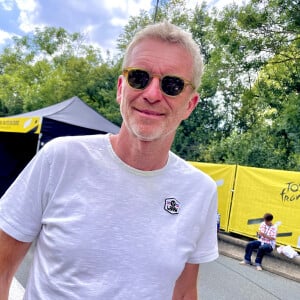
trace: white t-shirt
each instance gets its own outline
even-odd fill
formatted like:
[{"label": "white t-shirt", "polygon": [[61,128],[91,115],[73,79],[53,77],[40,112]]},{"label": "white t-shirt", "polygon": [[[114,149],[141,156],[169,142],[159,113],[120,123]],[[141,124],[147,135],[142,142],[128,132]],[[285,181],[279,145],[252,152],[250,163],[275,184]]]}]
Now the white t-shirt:
[{"label": "white t-shirt", "polygon": [[24,299],[63,300],[71,299],[106,300],[164,300],[171,299],[175,282],[182,271],[186,262],[197,264],[214,260],[218,257],[215,214],[217,210],[216,185],[211,178],[170,152],[168,163],[164,168],[154,171],[141,171],[128,166],[117,157],[111,146],[108,135],[91,135],[93,136],[56,138],[50,142],[37,154],[2,198],[0,202],[0,227],[7,233],[19,241],[30,242],[37,239],[33,263],[28,282]]}]

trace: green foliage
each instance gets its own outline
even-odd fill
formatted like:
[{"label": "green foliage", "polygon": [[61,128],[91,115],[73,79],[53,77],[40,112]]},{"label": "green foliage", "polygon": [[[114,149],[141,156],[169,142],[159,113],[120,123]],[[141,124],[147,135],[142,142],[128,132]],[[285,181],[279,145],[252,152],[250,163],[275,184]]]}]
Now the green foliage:
[{"label": "green foliage", "polygon": [[117,80],[121,70],[122,54],[136,31],[153,22],[155,17],[157,22],[165,19],[191,32],[202,52],[205,64],[205,70],[199,91],[201,98],[198,106],[189,118],[180,124],[172,149],[185,159],[219,163],[237,163],[243,165],[279,169],[300,170],[300,95],[300,10],[299,1],[291,0],[250,0],[244,5],[228,5],[221,10],[208,8],[204,2],[193,10],[188,9],[186,0],[162,0],[156,12],[154,8],[149,12],[142,10],[138,17],[131,17],[117,41],[120,52],[120,58],[104,58],[99,50],[85,43],[84,36],[79,33],[70,34],[62,28],[37,28],[34,34],[22,37],[15,37],[12,46],[5,48],[0,54],[0,116],[16,114],[50,105],[76,95],[113,122],[120,125],[121,118],[116,100],[116,92]]},{"label": "green foliage", "polygon": [[300,57],[299,24],[299,1],[279,0],[260,1],[254,0],[241,7],[230,5],[220,12],[215,11],[216,17],[212,18],[211,43],[207,56],[206,73],[203,79],[203,89],[208,92],[207,96],[220,98],[219,107],[224,112],[220,123],[224,133],[220,139],[214,139],[205,152],[206,161],[233,163],[238,163],[251,166],[299,170],[299,122],[297,117],[299,101],[299,61]]},{"label": "green foliage", "polygon": [[117,40],[117,46],[118,50],[122,53],[124,53],[127,46],[133,37],[135,33],[149,24],[153,23],[152,22],[151,16],[145,11],[141,11],[139,16],[134,17],[130,17],[128,23],[124,28],[124,32],[122,33],[121,34]]},{"label": "green foliage", "polygon": [[[156,13],[156,22],[167,20],[173,23],[186,29],[190,28],[189,27],[189,17],[191,12],[186,8],[186,0],[164,0],[160,1],[160,5]],[[125,53],[124,52],[127,46],[132,39],[136,32],[148,25],[154,23],[155,9],[148,12],[141,10],[139,16],[130,17],[128,23],[124,28],[124,32],[120,35],[117,41],[117,47],[121,53]]]},{"label": "green foliage", "polygon": [[199,151],[199,146],[204,148],[211,143],[211,141],[217,138],[221,135],[221,132],[217,129],[221,120],[220,117],[216,116],[215,113],[217,106],[209,99],[200,99],[200,100],[198,105],[189,118],[182,123],[177,132],[175,140],[173,144],[172,150],[177,153],[181,156],[188,160],[201,161],[205,159],[203,155],[202,151]]},{"label": "green foliage", "polygon": [[77,33],[71,35],[61,28],[37,29],[33,35],[21,37],[15,37],[13,46],[6,48],[0,56],[0,115],[12,115],[41,108],[69,98],[75,95],[88,102],[91,106],[116,123],[120,124],[120,114],[115,100],[116,86],[119,70],[119,64],[109,58],[105,61],[98,49],[83,43],[83,36]]},{"label": "green foliage", "polygon": [[206,160],[212,162],[219,163],[236,164],[255,167],[259,167],[275,169],[285,169],[289,161],[287,161],[287,151],[283,148],[278,148],[276,144],[276,137],[270,132],[270,128],[267,127],[263,128],[257,128],[254,130],[241,134],[237,132],[233,132],[230,137],[224,138],[219,142],[213,142],[205,152]]}]

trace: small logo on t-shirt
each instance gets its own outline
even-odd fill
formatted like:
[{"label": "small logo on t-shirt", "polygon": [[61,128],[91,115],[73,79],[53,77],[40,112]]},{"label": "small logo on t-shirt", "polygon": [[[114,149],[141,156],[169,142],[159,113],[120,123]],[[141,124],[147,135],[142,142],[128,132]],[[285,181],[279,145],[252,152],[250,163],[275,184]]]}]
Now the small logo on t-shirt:
[{"label": "small logo on t-shirt", "polygon": [[174,198],[166,198],[165,201],[164,209],[171,214],[178,214],[179,212],[179,203],[180,205],[179,201]]}]

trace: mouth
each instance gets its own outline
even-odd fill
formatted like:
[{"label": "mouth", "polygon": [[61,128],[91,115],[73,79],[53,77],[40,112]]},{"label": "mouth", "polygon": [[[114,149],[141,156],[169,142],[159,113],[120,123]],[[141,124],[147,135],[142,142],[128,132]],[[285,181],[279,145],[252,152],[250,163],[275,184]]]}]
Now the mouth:
[{"label": "mouth", "polygon": [[144,115],[156,117],[159,116],[163,116],[164,114],[159,112],[145,109],[136,109],[136,111]]}]

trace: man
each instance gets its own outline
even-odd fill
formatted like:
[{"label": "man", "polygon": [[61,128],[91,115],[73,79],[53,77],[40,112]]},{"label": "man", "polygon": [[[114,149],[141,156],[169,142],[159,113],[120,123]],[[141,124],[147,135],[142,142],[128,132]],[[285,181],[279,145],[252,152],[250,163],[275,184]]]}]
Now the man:
[{"label": "man", "polygon": [[251,265],[251,258],[253,250],[257,250],[257,253],[255,261],[257,271],[262,271],[262,262],[263,258],[266,253],[271,253],[275,249],[276,243],[277,227],[272,224],[273,215],[267,212],[264,216],[264,221],[260,225],[258,233],[259,240],[250,241],[246,246],[244,260],[239,263],[245,265]]},{"label": "man", "polygon": [[148,26],[137,34],[129,45],[124,58],[122,75],[118,79],[117,99],[123,119],[119,134],[113,135],[58,138],[48,143],[26,168],[0,201],[0,252],[1,300],[7,299],[8,287],[19,264],[32,242],[36,239],[34,259],[26,288],[25,299],[84,299],[161,300],[174,299],[197,300],[197,279],[199,264],[218,258],[215,215],[217,210],[216,185],[209,177],[170,152],[177,126],[192,113],[198,102],[197,90],[202,72],[202,63],[198,48],[189,34],[166,22]]}]

